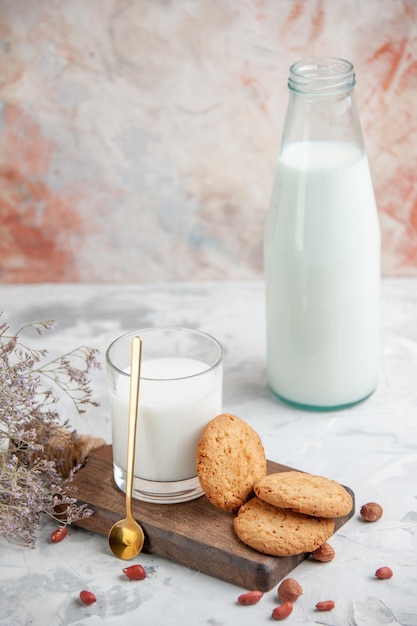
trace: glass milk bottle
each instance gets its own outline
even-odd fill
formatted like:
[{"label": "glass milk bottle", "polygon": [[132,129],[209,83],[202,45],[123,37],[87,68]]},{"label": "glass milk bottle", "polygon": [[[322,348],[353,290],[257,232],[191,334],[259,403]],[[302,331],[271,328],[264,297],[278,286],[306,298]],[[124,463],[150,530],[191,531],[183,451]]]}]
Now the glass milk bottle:
[{"label": "glass milk bottle", "polygon": [[267,328],[267,368],[269,385],[276,395],[290,404],[313,410],[326,410],[344,408],[363,400],[373,392],[377,384],[379,365],[379,321],[380,235],[377,211],[371,177],[354,97],[355,73],[351,62],[335,58],[311,58],[296,63],[289,69],[289,99],[277,169],[265,231],[265,265]]}]

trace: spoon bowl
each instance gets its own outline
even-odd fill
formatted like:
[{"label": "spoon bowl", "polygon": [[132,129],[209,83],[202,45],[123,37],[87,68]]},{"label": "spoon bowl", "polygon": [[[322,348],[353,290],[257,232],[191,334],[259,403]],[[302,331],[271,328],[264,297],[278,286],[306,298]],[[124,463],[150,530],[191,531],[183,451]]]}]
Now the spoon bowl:
[{"label": "spoon bowl", "polygon": [[113,525],[109,532],[108,539],[110,548],[115,556],[122,559],[127,560],[131,559],[141,552],[144,542],[144,534],[142,528],[133,517],[132,512],[132,498],[137,418],[139,391],[142,342],[140,337],[134,337],[132,341],[131,356],[128,436],[126,478],[126,517]]},{"label": "spoon bowl", "polygon": [[143,547],[144,541],[144,534],[141,527],[133,518],[130,519],[126,518],[115,523],[112,527],[109,533],[109,545],[114,555],[121,559],[130,560],[140,553]]}]

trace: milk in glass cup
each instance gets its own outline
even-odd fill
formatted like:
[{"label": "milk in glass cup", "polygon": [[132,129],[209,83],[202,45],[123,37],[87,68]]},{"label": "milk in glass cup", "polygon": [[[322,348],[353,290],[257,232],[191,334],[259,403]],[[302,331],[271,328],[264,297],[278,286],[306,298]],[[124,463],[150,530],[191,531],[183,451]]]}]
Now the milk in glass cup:
[{"label": "milk in glass cup", "polygon": [[206,424],[222,411],[223,362],[223,347],[215,338],[200,331],[178,327],[156,327],[129,332],[111,343],[106,353],[106,358],[112,425],[113,473],[115,482],[120,489],[125,491],[130,377],[130,354],[132,338],[139,335],[142,339],[142,354],[133,487],[133,497],[145,501],[157,503],[173,503],[191,500],[202,495],[196,469],[196,450],[198,441]]}]

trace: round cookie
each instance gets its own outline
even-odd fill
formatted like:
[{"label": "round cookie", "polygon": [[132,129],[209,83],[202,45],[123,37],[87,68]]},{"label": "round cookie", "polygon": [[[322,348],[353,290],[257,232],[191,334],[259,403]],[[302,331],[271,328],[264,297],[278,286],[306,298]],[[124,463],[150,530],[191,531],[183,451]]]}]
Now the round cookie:
[{"label": "round cookie", "polygon": [[313,551],[327,541],[334,532],[334,520],[327,518],[311,517],[291,510],[278,508],[271,505],[255,496],[240,508],[238,514],[234,520],[234,529],[237,536],[242,542],[260,552],[273,556],[291,556]]},{"label": "round cookie", "polygon": [[271,474],[260,479],[254,485],[255,494],[261,499],[277,507],[288,508],[298,512],[313,516],[329,518],[338,517],[346,515],[352,510],[353,502],[352,498],[348,491],[337,482],[324,477],[296,471],[289,471]]},{"label": "round cookie", "polygon": [[231,414],[223,413],[212,420],[206,425],[197,447],[196,458],[197,472],[202,489],[212,504],[221,509],[230,512],[236,511],[253,493],[253,485],[255,481],[266,475],[266,456],[260,437],[246,422]]}]

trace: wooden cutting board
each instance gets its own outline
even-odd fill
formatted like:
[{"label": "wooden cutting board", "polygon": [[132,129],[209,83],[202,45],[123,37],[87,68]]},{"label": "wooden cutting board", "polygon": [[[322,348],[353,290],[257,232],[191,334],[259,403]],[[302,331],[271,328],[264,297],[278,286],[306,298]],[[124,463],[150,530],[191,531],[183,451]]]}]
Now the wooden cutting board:
[{"label": "wooden cutting board", "polygon": [[[145,534],[144,551],[164,557],[187,567],[204,573],[246,589],[270,590],[310,554],[305,554],[289,557],[275,557],[264,555],[244,545],[235,535],[233,529],[233,515],[220,510],[214,506],[203,496],[190,502],[175,504],[152,504],[133,499],[133,515],[142,526]],[[92,516],[75,524],[106,537],[112,525],[125,516],[125,494],[118,489],[113,481],[112,446],[104,446],[90,454],[85,466],[76,473],[72,484],[77,488],[75,495],[80,502],[86,503],[95,511]],[[287,471],[291,468],[268,460],[268,473]],[[336,519],[335,532],[354,515],[354,506],[348,516]],[[352,496],[353,492],[347,487]]]}]

